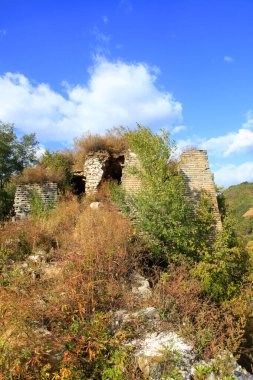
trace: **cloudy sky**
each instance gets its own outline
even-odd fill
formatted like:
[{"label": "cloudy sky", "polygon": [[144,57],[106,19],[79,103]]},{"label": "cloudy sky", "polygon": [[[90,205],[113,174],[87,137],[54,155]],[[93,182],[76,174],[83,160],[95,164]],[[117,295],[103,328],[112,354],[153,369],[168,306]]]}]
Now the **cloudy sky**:
[{"label": "cloudy sky", "polygon": [[155,131],[166,127],[180,148],[191,147],[208,150],[210,164],[218,185],[227,186],[245,181],[253,181],[253,25],[252,20],[253,0],[53,0],[0,0],[0,121],[14,123],[18,134],[36,132],[42,148],[61,149],[72,144],[74,138],[87,132],[102,133],[115,126],[123,125],[134,128],[137,122],[150,127]]}]

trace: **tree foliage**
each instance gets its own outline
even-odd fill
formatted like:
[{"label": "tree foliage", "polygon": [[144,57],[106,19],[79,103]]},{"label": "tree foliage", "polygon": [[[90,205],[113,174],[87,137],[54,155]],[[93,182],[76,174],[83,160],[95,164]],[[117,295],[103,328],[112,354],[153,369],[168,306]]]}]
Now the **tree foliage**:
[{"label": "tree foliage", "polygon": [[0,188],[3,189],[9,181],[13,174],[19,174],[25,168],[35,162],[36,158],[36,152],[37,142],[34,134],[25,135],[20,138],[19,139],[14,131],[14,126],[11,124],[7,124],[0,121]]},{"label": "tree foliage", "polygon": [[73,175],[72,171],[73,161],[73,157],[71,152],[70,151],[62,152],[58,151],[54,152],[50,152],[48,149],[44,154],[41,159],[41,165],[45,167],[54,171],[57,176],[61,179],[60,183],[63,188],[70,186]]},{"label": "tree foliage", "polygon": [[15,192],[14,187],[10,184],[10,180],[13,175],[21,173],[23,169],[34,163],[36,158],[36,152],[37,142],[34,134],[25,135],[20,138],[18,138],[14,130],[14,126],[11,124],[7,124],[0,121],[0,221],[10,212],[13,203],[14,193]]},{"label": "tree foliage", "polygon": [[249,269],[249,255],[239,245],[232,222],[227,214],[223,201],[223,229],[219,234],[216,228],[216,224],[213,206],[213,202],[208,194],[200,191],[198,202],[193,205],[188,197],[183,179],[173,158],[173,153],[176,149],[175,144],[169,139],[169,134],[163,131],[159,134],[153,134],[151,130],[138,124],[136,131],[127,131],[126,136],[131,150],[137,154],[141,166],[132,170],[132,174],[138,176],[141,182],[141,187],[137,194],[125,195],[125,202],[134,211],[135,221],[143,238],[156,259],[163,265],[180,262],[186,259],[192,268],[192,275],[199,280],[204,292],[218,302],[231,298],[240,290]]},{"label": "tree foliage", "polygon": [[199,204],[198,210],[194,210],[192,204],[188,201],[183,179],[177,169],[177,165],[173,157],[176,148],[174,142],[170,141],[169,134],[165,131],[154,135],[151,130],[138,124],[137,131],[128,131],[127,136],[130,148],[137,154],[140,161],[140,168],[135,169],[135,173],[140,179],[142,184],[141,189],[137,194],[131,197],[131,201],[132,205],[136,211],[136,221],[140,228],[146,235],[151,245],[152,252],[169,260],[177,261],[182,254],[190,260],[198,261],[200,256],[200,245],[202,250],[209,250],[211,243],[211,234],[214,228],[214,220],[209,199],[203,195]]}]

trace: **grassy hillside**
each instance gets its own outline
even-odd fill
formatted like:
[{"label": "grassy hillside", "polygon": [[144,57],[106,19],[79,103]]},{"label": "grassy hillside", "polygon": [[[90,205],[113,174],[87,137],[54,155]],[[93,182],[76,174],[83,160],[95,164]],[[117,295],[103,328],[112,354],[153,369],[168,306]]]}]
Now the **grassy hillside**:
[{"label": "grassy hillside", "polygon": [[236,226],[237,232],[243,239],[247,243],[253,240],[253,216],[249,217],[242,217],[250,208],[253,208],[253,183],[244,182],[238,185],[232,186],[225,190],[224,193],[225,198],[231,212],[235,219]]}]

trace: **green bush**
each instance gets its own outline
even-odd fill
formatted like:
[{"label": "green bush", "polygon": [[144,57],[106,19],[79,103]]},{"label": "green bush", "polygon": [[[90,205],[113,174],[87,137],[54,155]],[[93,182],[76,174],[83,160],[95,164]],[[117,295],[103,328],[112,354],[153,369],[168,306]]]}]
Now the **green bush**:
[{"label": "green bush", "polygon": [[213,201],[207,193],[203,192],[199,194],[198,202],[193,206],[187,195],[183,179],[178,170],[177,164],[173,158],[173,153],[177,147],[170,141],[168,133],[163,131],[159,134],[153,134],[150,129],[138,125],[137,130],[127,132],[126,136],[131,150],[136,153],[140,162],[140,167],[131,169],[131,174],[137,175],[141,182],[141,188],[137,193],[130,196],[124,193],[121,189],[117,190],[113,189],[113,199],[124,210],[127,204],[132,211],[135,223],[141,232],[141,236],[146,246],[151,251],[156,262],[164,266],[170,263],[179,263],[186,258],[192,269],[192,275],[199,280],[204,292],[219,302],[231,298],[240,291],[241,286],[244,282],[249,268],[249,254],[239,247],[232,221],[227,214],[224,203],[220,195],[223,214],[223,230],[219,234],[216,229],[216,222],[214,212]]},{"label": "green bush", "polygon": [[9,183],[4,187],[5,188],[0,189],[0,220],[4,220],[8,215],[10,215],[13,205],[15,193],[15,186]]},{"label": "green bush", "polygon": [[198,261],[202,254],[203,250],[210,250],[213,232],[215,227],[214,219],[212,211],[212,205],[208,197],[202,194],[197,209],[195,209],[188,200],[183,179],[177,168],[177,164],[173,158],[173,154],[176,148],[174,142],[170,141],[169,134],[163,130],[160,134],[153,134],[150,129],[138,125],[137,131],[128,131],[126,135],[130,147],[137,155],[140,162],[140,168],[135,168],[131,171],[141,180],[141,189],[137,194],[129,196],[127,200],[134,212],[136,217],[136,222],[150,246],[151,251],[158,257],[167,264],[167,260],[177,262],[182,254],[193,262]]},{"label": "green bush", "polygon": [[32,215],[38,218],[48,217],[50,211],[55,206],[54,202],[52,202],[49,204],[44,204],[43,201],[37,191],[34,190],[30,192],[30,199],[29,199],[31,210],[31,215]]}]

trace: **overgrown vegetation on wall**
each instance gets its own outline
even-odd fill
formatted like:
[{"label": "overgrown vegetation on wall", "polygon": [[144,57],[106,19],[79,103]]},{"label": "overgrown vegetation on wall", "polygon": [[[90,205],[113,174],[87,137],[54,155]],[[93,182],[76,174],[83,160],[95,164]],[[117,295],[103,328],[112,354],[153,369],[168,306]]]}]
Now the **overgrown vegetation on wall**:
[{"label": "overgrown vegetation on wall", "polygon": [[14,125],[3,123],[0,120],[0,221],[7,217],[11,210],[13,203],[15,188],[14,184],[11,184],[11,179],[13,175],[18,175],[27,167],[36,161],[36,152],[37,142],[35,138],[35,134],[25,135],[19,139],[14,131]]},{"label": "overgrown vegetation on wall", "polygon": [[48,181],[55,182],[59,184],[60,188],[65,189],[70,188],[71,181],[72,177],[73,156],[72,152],[68,151],[62,152],[51,152],[46,150],[35,167],[31,167],[25,168],[20,176],[16,178],[16,182],[21,184],[34,183],[42,183]]},{"label": "overgrown vegetation on wall", "polygon": [[[143,374],[136,368],[131,351],[125,343],[130,339],[138,337],[145,327],[142,323],[116,329],[112,322],[113,314],[116,310],[123,309],[129,312],[148,305],[146,300],[133,299],[129,283],[129,276],[134,269],[145,275],[152,284],[153,297],[148,304],[157,308],[165,328],[175,331],[193,344],[198,360],[215,358],[219,361],[223,352],[229,352],[239,357],[246,347],[245,338],[249,341],[251,332],[249,321],[252,314],[252,268],[250,253],[239,244],[229,218],[224,218],[224,230],[217,234],[212,211],[212,203],[207,194],[200,194],[199,202],[195,207],[188,201],[184,185],[172,156],[174,148],[167,133],[155,134],[143,126],[139,126],[135,132],[128,131],[124,137],[131,149],[137,153],[140,160],[140,168],[133,169],[133,174],[139,177],[142,187],[137,194],[126,195],[120,186],[103,186],[95,196],[78,199],[66,193],[55,208],[44,210],[34,197],[34,212],[25,220],[13,223],[7,222],[0,230],[0,379],[101,380],[144,380]],[[46,167],[64,168],[64,173],[68,173],[70,161],[55,153],[46,153],[41,163]],[[91,200],[102,201],[102,207],[95,209],[90,208]],[[246,351],[248,365],[253,362],[252,351]]]},{"label": "overgrown vegetation on wall", "polygon": [[105,134],[107,135],[101,135],[97,134],[93,135],[89,133],[81,138],[75,140],[74,145],[75,168],[78,170],[83,170],[83,165],[86,157],[88,153],[93,152],[102,151],[106,151],[111,154],[117,154],[125,152],[128,146],[127,141],[125,137],[125,128],[115,128]]},{"label": "overgrown vegetation on wall", "polygon": [[[197,277],[202,285],[203,291],[217,301],[229,299],[237,294],[247,276],[250,263],[249,252],[239,246],[232,224],[228,217],[224,218],[223,230],[218,233],[215,223],[212,202],[208,195],[203,193],[199,194],[199,202],[194,206],[187,198],[187,191],[184,182],[171,157],[175,146],[170,142],[168,133],[164,132],[158,135],[152,134],[151,130],[140,125],[135,132],[128,132],[126,136],[130,147],[137,154],[140,161],[140,168],[132,169],[142,182],[141,189],[135,194],[125,194],[121,199],[121,204],[130,205],[130,209],[134,210],[135,222],[142,234],[144,241],[152,255],[154,262],[164,266],[186,260],[191,266],[192,274]],[[116,192],[123,191],[116,188]]]}]

